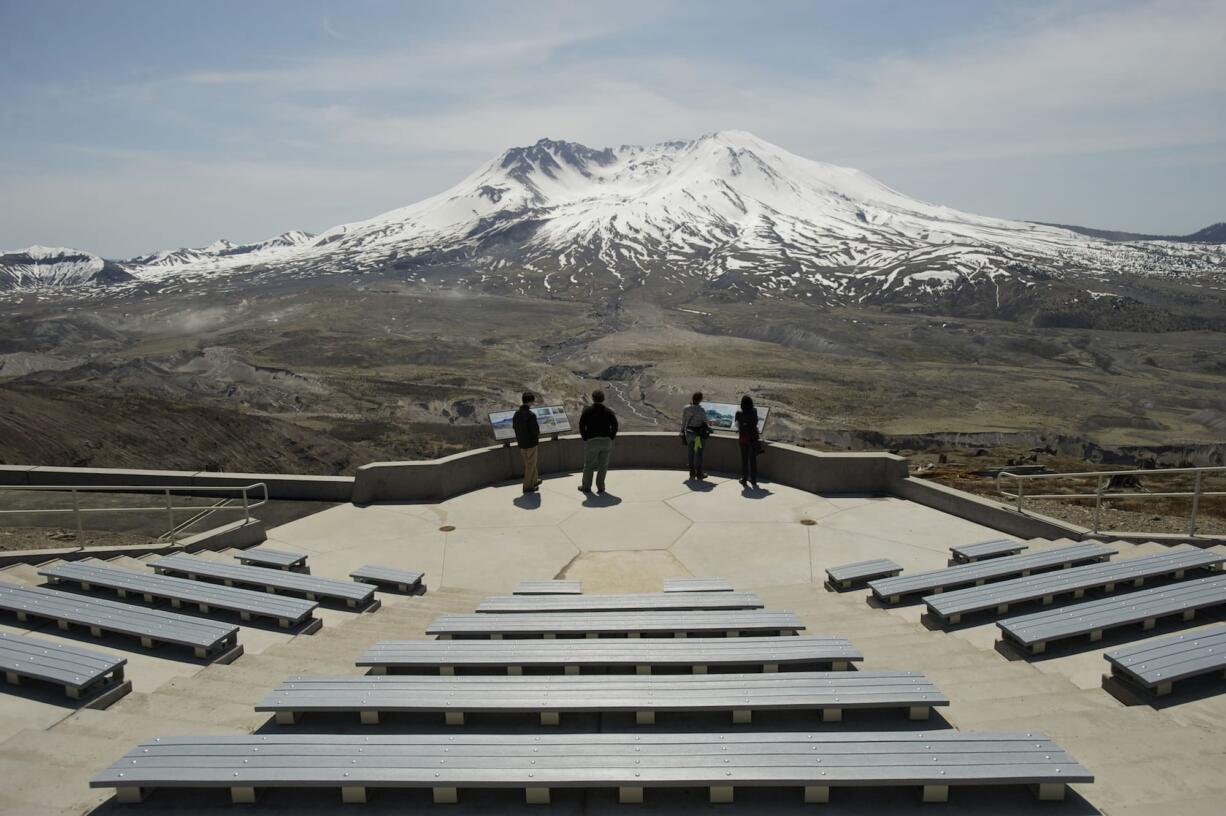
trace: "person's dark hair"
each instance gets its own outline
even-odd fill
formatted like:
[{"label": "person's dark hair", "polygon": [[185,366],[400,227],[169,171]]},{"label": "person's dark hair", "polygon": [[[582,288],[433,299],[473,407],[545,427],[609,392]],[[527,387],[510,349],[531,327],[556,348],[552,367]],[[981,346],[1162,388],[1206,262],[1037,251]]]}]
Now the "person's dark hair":
[{"label": "person's dark hair", "polygon": [[693,404],[697,404],[702,402],[704,396],[701,391],[697,391],[692,394],[691,400]]},{"label": "person's dark hair", "polygon": [[741,409],[746,412],[755,411],[753,400],[749,395],[744,395],[741,400],[740,405]]},{"label": "person's dark hair", "polygon": [[605,399],[605,395],[603,390],[598,389],[591,392],[591,397],[594,403],[598,404],[602,404]]},{"label": "person's dark hair", "polygon": [[535,395],[529,391],[525,391],[522,395],[522,402],[525,404],[533,403],[535,400]]}]

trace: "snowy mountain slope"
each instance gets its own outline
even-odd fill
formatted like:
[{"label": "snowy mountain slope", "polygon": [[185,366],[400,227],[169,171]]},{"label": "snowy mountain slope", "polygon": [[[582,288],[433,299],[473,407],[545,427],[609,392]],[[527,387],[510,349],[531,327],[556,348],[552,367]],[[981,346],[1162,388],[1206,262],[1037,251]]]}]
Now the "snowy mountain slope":
[{"label": "snowy mountain slope", "polygon": [[162,251],[131,259],[125,263],[130,266],[164,270],[180,268],[195,271],[210,269],[229,268],[254,263],[265,262],[288,255],[292,250],[309,244],[315,236],[301,231],[289,231],[270,239],[252,244],[238,245],[222,238],[203,248],[184,248]]},{"label": "snowy mountain slope", "polygon": [[1225,262],[1222,248],[1188,244],[1111,244],[1056,227],[973,215],[905,196],[860,171],[801,158],[745,132],[727,130],[690,141],[594,150],[574,143],[542,140],[531,146],[510,149],[448,191],[408,207],[328,230],[285,262],[289,271],[338,267],[368,270],[389,267],[427,276],[445,274],[474,287],[579,296],[651,285],[666,295],[707,289],[734,298],[763,294],[801,296],[823,300],[884,301],[939,296],[958,289],[991,288],[994,298],[1004,281],[1023,286],[1071,271],[1105,274],[1121,270],[1177,274],[1218,269]]},{"label": "snowy mountain slope", "polygon": [[373,218],[335,227],[315,236],[293,231],[266,242],[238,246],[222,240],[202,249],[178,249],[135,258],[122,264],[137,280],[188,286],[195,278],[233,272],[255,282],[266,276],[306,277],[339,273],[382,272],[490,291],[581,298],[611,296],[645,287],[656,299],[791,297],[813,302],[906,304],[938,301],[985,314],[1052,289],[1056,282],[1126,273],[1181,277],[1219,276],[1226,267],[1226,245],[1172,242],[1111,242],[1055,226],[978,216],[908,197],[860,171],[802,158],[743,131],[722,131],[693,140],[595,150],[575,143],[543,139],[530,146],[509,149],[444,193]]},{"label": "snowy mountain slope", "polygon": [[108,284],[129,280],[133,277],[119,266],[90,253],[74,249],[58,247],[47,247],[35,245],[24,249],[9,251],[0,251],[0,289],[19,289],[52,288]]}]

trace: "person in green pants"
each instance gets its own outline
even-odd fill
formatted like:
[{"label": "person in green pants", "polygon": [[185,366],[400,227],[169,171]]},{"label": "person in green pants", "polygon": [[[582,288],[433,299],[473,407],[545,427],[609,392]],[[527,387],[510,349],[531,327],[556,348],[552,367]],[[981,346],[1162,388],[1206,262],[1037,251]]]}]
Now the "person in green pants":
[{"label": "person in green pants", "polygon": [[584,467],[581,484],[578,489],[586,494],[591,492],[594,477],[597,492],[602,494],[606,492],[606,475],[613,443],[618,431],[618,422],[614,412],[604,404],[605,393],[598,389],[591,393],[592,403],[582,411],[579,423],[580,434],[585,443],[584,450]]}]

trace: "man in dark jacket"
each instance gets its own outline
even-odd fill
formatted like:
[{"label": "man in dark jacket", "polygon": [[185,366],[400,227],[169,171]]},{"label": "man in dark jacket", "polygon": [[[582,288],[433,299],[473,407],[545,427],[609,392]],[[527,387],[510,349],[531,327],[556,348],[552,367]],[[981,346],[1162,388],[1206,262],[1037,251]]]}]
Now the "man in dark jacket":
[{"label": "man in dark jacket", "polygon": [[605,481],[612,445],[618,431],[618,422],[614,413],[604,405],[605,396],[602,390],[596,390],[591,393],[592,403],[581,412],[579,424],[580,435],[585,442],[584,467],[580,491],[587,493],[591,491],[594,475],[598,493],[606,493]]},{"label": "man in dark jacket", "polygon": [[541,483],[538,473],[538,449],[540,432],[538,419],[532,409],[536,397],[530,392],[523,392],[521,405],[514,415],[512,424],[524,464],[523,493],[527,494],[537,491]]}]

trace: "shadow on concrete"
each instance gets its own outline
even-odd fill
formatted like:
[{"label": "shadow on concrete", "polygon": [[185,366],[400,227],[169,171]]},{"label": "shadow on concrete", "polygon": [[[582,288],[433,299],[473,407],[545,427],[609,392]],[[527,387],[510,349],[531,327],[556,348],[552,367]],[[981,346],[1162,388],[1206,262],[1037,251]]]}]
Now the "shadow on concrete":
[{"label": "shadow on concrete", "polygon": [[1126,706],[1147,705],[1158,710],[1162,710],[1226,694],[1226,680],[1223,679],[1219,668],[1209,673],[1176,681],[1170,694],[1163,696],[1157,696],[1151,692],[1133,683],[1108,674],[1104,674],[1102,688]]},{"label": "shadow on concrete", "polygon": [[621,498],[609,492],[601,493],[589,493],[581,504],[585,507],[594,508],[602,508],[615,506],[623,503]]},{"label": "shadow on concrete", "polygon": [[542,499],[539,492],[524,493],[514,499],[512,503],[517,507],[524,510],[534,510],[540,508]]},{"label": "shadow on concrete", "polygon": [[709,492],[715,489],[716,484],[705,480],[687,478],[684,483],[691,491],[698,492]]},{"label": "shadow on concrete", "polygon": [[742,497],[753,499],[763,499],[774,494],[768,489],[760,486],[756,488],[750,487],[743,487],[741,491]]}]

